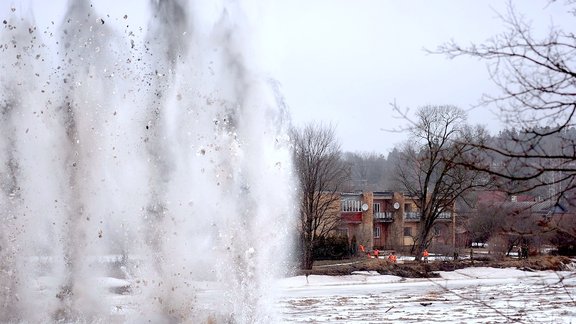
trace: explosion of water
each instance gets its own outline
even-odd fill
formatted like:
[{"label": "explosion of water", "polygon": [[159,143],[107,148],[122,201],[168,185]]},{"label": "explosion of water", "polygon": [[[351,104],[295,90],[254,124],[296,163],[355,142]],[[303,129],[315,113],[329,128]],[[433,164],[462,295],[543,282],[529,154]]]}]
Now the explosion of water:
[{"label": "explosion of water", "polygon": [[272,83],[256,69],[249,42],[250,29],[241,3],[226,1],[222,4],[179,0],[152,0],[148,27],[130,26],[129,14],[103,16],[86,0],[69,1],[63,22],[48,26],[37,26],[33,19],[23,19],[14,7],[1,19],[0,48],[0,193],[0,321],[131,322],[273,322],[273,280],[284,270],[289,243],[293,203],[290,155],[286,133],[289,119]]}]

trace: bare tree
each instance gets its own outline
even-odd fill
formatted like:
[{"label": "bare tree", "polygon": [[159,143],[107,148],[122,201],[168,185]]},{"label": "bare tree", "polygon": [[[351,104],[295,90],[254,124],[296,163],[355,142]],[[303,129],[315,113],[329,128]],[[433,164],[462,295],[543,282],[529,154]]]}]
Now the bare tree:
[{"label": "bare tree", "polygon": [[[448,42],[440,47],[434,52],[444,54],[451,58],[462,56],[470,56],[486,61],[493,80],[500,90],[500,94],[483,97],[482,104],[497,104],[504,121],[522,130],[520,133],[510,132],[506,145],[496,143],[481,146],[493,160],[486,163],[469,166],[505,180],[512,184],[506,189],[512,193],[526,192],[536,190],[548,189],[546,199],[574,203],[574,191],[576,187],[576,136],[574,136],[576,107],[576,34],[552,25],[546,35],[538,37],[531,25],[525,21],[512,5],[509,5],[508,12],[501,16],[507,30],[484,43],[462,46],[454,42]],[[566,1],[567,10],[574,13],[575,1]],[[561,229],[576,237],[576,228]],[[550,145],[551,137],[555,138],[556,145]]]},{"label": "bare tree", "polygon": [[303,269],[312,269],[314,258],[313,250],[315,242],[322,238],[326,238],[330,233],[337,229],[340,224],[339,202],[341,187],[347,182],[349,175],[348,170],[342,162],[340,146],[335,137],[335,127],[312,124],[308,124],[301,129],[293,129],[292,134],[294,149],[294,162],[299,182],[299,196],[300,204],[299,208],[300,222],[300,240],[302,251],[302,261],[301,265]]},{"label": "bare tree", "polygon": [[[503,162],[482,165],[483,170],[510,180],[533,180],[531,188],[522,188],[528,190],[534,187],[549,186],[552,178],[554,182],[563,185],[561,192],[574,189],[576,184],[576,149],[576,138],[565,133],[574,128],[576,109],[576,37],[574,33],[551,27],[547,35],[539,38],[535,36],[530,24],[524,21],[511,4],[506,15],[501,16],[507,28],[505,32],[495,36],[485,44],[476,44],[466,47],[461,46],[453,41],[440,46],[435,52],[445,54],[450,58],[461,56],[475,57],[486,61],[492,78],[501,91],[500,95],[485,95],[482,104],[497,104],[505,121],[523,130],[523,137],[510,134],[509,143],[516,143],[505,147],[497,146],[489,146],[483,147]],[[560,147],[548,147],[545,139],[551,136],[559,137],[562,141]],[[522,164],[524,171],[520,176],[515,168],[506,168],[509,163]],[[556,177],[551,177],[550,172],[556,172]],[[573,6],[573,2],[569,2],[568,6]]]},{"label": "bare tree", "polygon": [[420,260],[422,252],[430,244],[430,232],[439,217],[444,213],[453,211],[455,201],[464,195],[467,191],[484,185],[485,181],[478,172],[471,171],[462,166],[462,162],[475,163],[478,155],[473,153],[477,149],[467,143],[479,143],[486,136],[483,128],[472,128],[466,125],[466,115],[463,110],[453,106],[424,106],[419,109],[416,114],[417,119],[411,129],[411,140],[404,146],[400,162],[397,166],[398,178],[409,196],[413,197],[420,213],[420,225],[418,234],[414,238],[414,244],[412,252],[416,254],[416,259]]},{"label": "bare tree", "polygon": [[479,214],[470,221],[481,230],[480,242],[489,242],[491,251],[504,253],[508,256],[515,246],[533,244],[543,235],[538,227],[538,222],[534,221],[535,216],[532,211],[534,202],[489,201],[480,204],[478,210]]}]

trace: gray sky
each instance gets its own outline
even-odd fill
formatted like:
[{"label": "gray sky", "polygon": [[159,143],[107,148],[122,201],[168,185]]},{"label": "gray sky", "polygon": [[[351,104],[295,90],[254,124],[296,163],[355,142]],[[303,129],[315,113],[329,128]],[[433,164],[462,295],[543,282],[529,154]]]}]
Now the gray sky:
[{"label": "gray sky", "polygon": [[[311,120],[335,123],[344,150],[386,153],[396,144],[404,140],[407,135],[384,130],[401,128],[404,122],[392,111],[391,102],[413,111],[420,106],[428,104],[452,104],[468,110],[477,103],[483,93],[494,93],[498,90],[491,82],[484,62],[468,58],[449,60],[444,56],[427,54],[422,48],[434,49],[442,43],[453,39],[462,44],[484,41],[505,28],[497,13],[506,13],[507,1],[448,0],[424,1],[386,1],[352,0],[298,1],[275,1],[276,9],[267,19],[269,38],[279,37],[283,40],[275,49],[275,62],[271,63],[273,74],[281,81],[295,124],[301,124]],[[547,5],[547,1],[513,1],[515,7],[538,28],[545,30],[552,21],[566,21],[569,17],[561,4]],[[469,123],[486,125],[493,133],[504,126],[494,114],[494,107],[481,107],[469,111]]]},{"label": "gray sky", "polygon": [[[386,153],[406,138],[405,134],[387,131],[401,128],[405,121],[392,111],[391,103],[413,110],[425,104],[451,104],[467,109],[476,104],[483,93],[494,93],[498,90],[491,84],[484,62],[462,57],[451,61],[440,55],[428,55],[423,48],[434,49],[443,42],[453,39],[462,44],[484,41],[504,29],[497,13],[505,13],[507,2],[502,0],[446,0],[424,1],[360,0],[272,0],[260,2],[248,0],[248,10],[258,9],[255,33],[263,69],[280,82],[284,96],[290,109],[293,121],[297,126],[312,121],[336,125],[338,137],[344,150]],[[519,11],[538,28],[545,30],[552,22],[561,23],[571,19],[562,3],[549,5],[547,0],[522,1],[512,1]],[[102,14],[114,16],[128,14],[132,22],[146,27],[147,0],[128,0],[122,1],[100,0],[93,3]],[[13,0],[14,7],[28,14],[30,9],[43,14],[36,16],[40,24],[60,20],[66,1]],[[474,124],[485,124],[493,133],[502,127],[490,106],[469,110],[469,121]],[[7,12],[9,4],[0,8],[0,14]]]}]

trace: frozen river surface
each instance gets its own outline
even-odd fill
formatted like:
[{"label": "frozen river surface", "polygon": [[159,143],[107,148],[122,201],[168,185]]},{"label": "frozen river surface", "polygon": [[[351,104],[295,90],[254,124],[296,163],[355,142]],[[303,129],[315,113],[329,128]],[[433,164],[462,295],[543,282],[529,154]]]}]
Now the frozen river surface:
[{"label": "frozen river surface", "polygon": [[[432,279],[407,279],[374,273],[360,272],[347,276],[301,276],[285,278],[278,281],[273,299],[265,303],[274,320],[263,322],[284,323],[576,323],[576,271],[527,271],[477,267],[448,272],[439,272],[440,277]],[[216,282],[200,281],[193,284],[196,290],[195,303],[192,319],[176,322],[183,323],[227,323],[226,317],[210,316],[223,307],[226,295]],[[137,315],[143,310],[138,307],[137,300],[142,297],[135,285],[125,280],[109,278],[98,285],[113,287],[126,287],[132,284],[131,293],[110,294],[111,316],[110,323],[139,323],[144,321],[133,319],[150,319]],[[163,323],[174,322],[151,319],[151,323]],[[40,286],[47,287],[50,282],[45,282]],[[201,318],[213,318],[208,321]]]},{"label": "frozen river surface", "polygon": [[528,323],[576,323],[576,280],[574,272],[527,272],[514,269],[470,268],[451,272],[441,272],[441,278],[429,279],[403,279],[392,276],[384,276],[362,273],[356,275],[337,277],[317,276],[288,278],[282,281],[283,288],[279,304],[279,310],[284,322],[323,323],[417,323],[505,323],[509,322]]}]

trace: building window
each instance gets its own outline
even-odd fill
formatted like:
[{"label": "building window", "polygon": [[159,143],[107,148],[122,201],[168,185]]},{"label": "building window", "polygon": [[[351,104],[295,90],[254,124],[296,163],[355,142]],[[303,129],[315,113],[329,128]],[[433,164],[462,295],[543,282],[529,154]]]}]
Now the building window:
[{"label": "building window", "polygon": [[404,236],[410,236],[411,238],[412,234],[412,227],[404,227]]},{"label": "building window", "polygon": [[361,212],[361,201],[359,200],[353,200],[349,199],[347,200],[342,200],[341,203],[341,210],[344,212]]},{"label": "building window", "polygon": [[379,226],[375,226],[377,227],[374,227],[374,238],[380,238],[381,232],[381,230]]},{"label": "building window", "polygon": [[374,203],[373,206],[373,211],[374,213],[378,213],[381,212],[380,205],[380,203]]}]

